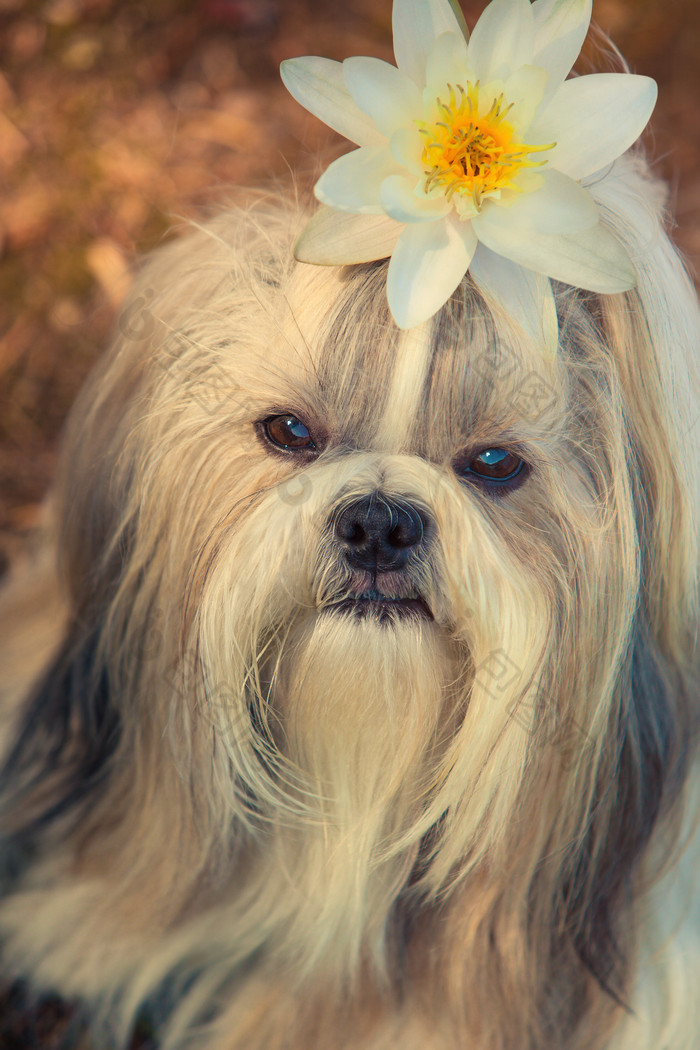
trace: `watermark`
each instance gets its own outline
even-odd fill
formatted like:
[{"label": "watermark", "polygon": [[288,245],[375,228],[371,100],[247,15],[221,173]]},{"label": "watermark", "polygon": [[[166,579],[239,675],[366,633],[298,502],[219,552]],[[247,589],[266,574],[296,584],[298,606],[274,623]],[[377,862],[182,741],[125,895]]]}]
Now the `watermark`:
[{"label": "watermark", "polygon": [[[211,359],[193,363],[190,357],[176,357],[168,368],[174,370],[176,379],[180,382],[182,391],[186,394],[188,401],[208,416],[219,417],[225,412],[235,411],[247,417],[255,412],[255,408],[248,396],[246,390],[232,379],[229,369],[224,367],[221,363]],[[179,332],[176,337],[184,348],[187,337]]]},{"label": "watermark", "polygon": [[[244,386],[236,382],[231,375],[230,369],[215,359],[211,353],[203,353],[195,340],[182,331],[165,332],[160,325],[163,338],[158,349],[163,350],[167,346],[167,350],[155,358],[157,364],[178,383],[184,396],[207,415],[217,416],[226,410],[240,412],[247,415],[256,410]],[[117,318],[117,328],[124,337],[132,342],[150,341],[160,326],[152,308],[155,293],[152,288],[147,288],[127,305]]]},{"label": "watermark", "polygon": [[194,701],[196,705],[195,714],[208,720],[213,728],[229,733],[249,732],[252,725],[247,703],[240,704],[240,694],[234,687],[230,679],[225,678],[212,680],[196,651],[189,651],[168,664],[160,677],[161,681],[171,700],[190,710]]},{"label": "watermark", "polygon": [[682,437],[686,437],[690,435],[695,429],[697,425],[700,420],[700,414],[698,414],[693,421],[686,431],[683,433]]},{"label": "watermark", "polygon": [[496,376],[503,382],[510,377],[516,375],[520,368],[520,358],[510,346],[498,340],[489,345],[469,361],[470,370],[483,379],[490,381]]},{"label": "watermark", "polygon": [[503,698],[522,674],[521,670],[517,664],[509,658],[504,649],[493,649],[475,669],[474,682],[490,696],[495,699]]},{"label": "watermark", "polygon": [[117,328],[123,337],[136,342],[145,341],[151,338],[157,326],[157,322],[149,305],[155,297],[155,291],[151,288],[146,288],[143,293],[131,301],[119,314],[116,322]]},{"label": "watermark", "polygon": [[508,404],[527,422],[533,422],[552,407],[556,402],[556,388],[540,372],[532,369],[523,372],[521,359],[511,346],[497,340],[470,359],[470,369],[486,383],[496,388],[501,387],[505,388]]},{"label": "watermark", "polygon": [[532,699],[519,697],[511,699],[514,686],[524,679],[524,673],[517,663],[509,656],[504,648],[492,649],[475,669],[474,683],[495,700],[505,703],[505,712],[513,723],[528,734],[536,727],[536,738],[540,746],[549,747],[557,751],[565,769],[574,763],[583,751],[592,749],[594,745],[592,737],[569,713],[565,714],[549,725],[544,723],[537,725],[538,718],[547,707],[555,707],[554,702],[549,703],[546,697],[539,696]]},{"label": "watermark", "polygon": [[519,390],[512,395],[512,402],[515,408],[525,421],[533,422],[556,404],[556,395],[555,388],[539,373],[533,370],[528,372],[522,377]]},{"label": "watermark", "polygon": [[279,484],[276,489],[276,493],[281,502],[293,507],[302,505],[311,497],[313,490],[313,483],[307,472],[303,474],[296,475]]}]

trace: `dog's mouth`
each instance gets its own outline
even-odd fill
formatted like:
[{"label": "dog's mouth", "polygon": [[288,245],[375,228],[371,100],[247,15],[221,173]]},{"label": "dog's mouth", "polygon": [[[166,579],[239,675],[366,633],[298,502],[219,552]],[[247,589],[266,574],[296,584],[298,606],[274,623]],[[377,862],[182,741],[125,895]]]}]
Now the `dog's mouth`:
[{"label": "dog's mouth", "polygon": [[433,616],[429,607],[422,597],[414,591],[403,595],[388,595],[374,586],[358,594],[345,597],[341,600],[327,607],[329,611],[349,613],[359,618],[371,616],[381,621],[397,618],[417,618],[433,620]]}]

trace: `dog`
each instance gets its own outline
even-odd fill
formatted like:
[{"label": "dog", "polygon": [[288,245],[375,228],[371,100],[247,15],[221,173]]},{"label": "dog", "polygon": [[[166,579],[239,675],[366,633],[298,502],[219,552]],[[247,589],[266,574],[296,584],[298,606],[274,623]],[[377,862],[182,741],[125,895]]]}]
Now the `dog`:
[{"label": "dog", "polygon": [[700,324],[693,287],[664,230],[664,197],[639,153],[617,160],[597,200],[604,220],[624,243],[639,275],[634,291],[602,296],[555,283],[561,347],[547,358],[503,307],[487,301],[467,276],[433,321],[401,332],[387,312],[385,262],[322,268],[293,261],[291,246],[303,220],[298,207],[270,194],[234,208],[159,250],[140,272],[119,320],[114,344],[86,386],[70,418],[38,555],[6,583],[2,603],[2,972],[77,1004],[99,1046],[126,1047],[144,1017],[165,1050],[668,1050],[700,1047],[698,867],[698,553],[697,358]]}]

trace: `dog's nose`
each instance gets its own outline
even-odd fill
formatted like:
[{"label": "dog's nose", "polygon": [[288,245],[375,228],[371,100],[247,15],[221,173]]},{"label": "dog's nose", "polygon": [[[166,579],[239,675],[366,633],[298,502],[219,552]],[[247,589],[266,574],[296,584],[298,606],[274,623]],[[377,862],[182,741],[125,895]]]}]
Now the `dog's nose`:
[{"label": "dog's nose", "polygon": [[353,567],[365,570],[387,572],[403,568],[411,554],[424,538],[428,523],[426,517],[410,504],[395,502],[375,494],[349,504],[339,515],[336,522],[336,535],[342,541],[347,559]]}]

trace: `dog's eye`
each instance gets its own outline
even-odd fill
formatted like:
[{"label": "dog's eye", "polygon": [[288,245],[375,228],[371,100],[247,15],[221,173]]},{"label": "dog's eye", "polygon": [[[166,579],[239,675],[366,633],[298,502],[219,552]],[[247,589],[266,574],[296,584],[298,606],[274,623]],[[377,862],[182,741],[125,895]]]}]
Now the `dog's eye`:
[{"label": "dog's eye", "polygon": [[509,480],[516,476],[522,469],[525,462],[514,453],[502,448],[490,448],[481,452],[470,461],[468,470],[481,477],[503,481]]},{"label": "dog's eye", "polygon": [[491,447],[484,449],[475,455],[462,456],[453,462],[453,468],[458,475],[465,479],[469,478],[485,483],[489,490],[504,492],[516,487],[526,478],[529,469],[525,461],[513,451],[499,447]]},{"label": "dog's eye", "polygon": [[262,428],[267,439],[275,446],[288,450],[314,450],[316,446],[306,425],[294,415],[286,414],[271,417],[264,421]]}]

